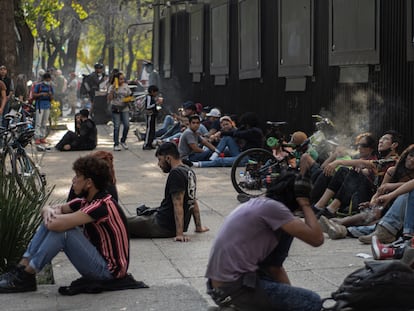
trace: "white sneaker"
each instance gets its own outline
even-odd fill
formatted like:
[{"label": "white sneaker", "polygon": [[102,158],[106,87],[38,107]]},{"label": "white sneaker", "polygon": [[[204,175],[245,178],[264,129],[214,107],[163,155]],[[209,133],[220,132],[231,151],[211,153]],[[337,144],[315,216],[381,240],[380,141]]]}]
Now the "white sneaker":
[{"label": "white sneaker", "polygon": [[120,143],[122,147],[126,150],[128,150],[128,146],[126,142],[122,142]]},{"label": "white sneaker", "polygon": [[121,147],[119,145],[115,145],[113,149],[115,151],[121,151]]},{"label": "white sneaker", "polygon": [[220,155],[216,152],[212,152],[214,153],[210,156],[209,160],[212,161],[218,158],[219,156]]}]

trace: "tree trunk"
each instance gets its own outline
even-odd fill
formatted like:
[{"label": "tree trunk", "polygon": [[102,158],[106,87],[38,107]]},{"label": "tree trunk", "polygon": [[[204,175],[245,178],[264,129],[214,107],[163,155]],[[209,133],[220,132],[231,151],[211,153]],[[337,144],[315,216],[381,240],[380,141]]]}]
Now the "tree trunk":
[{"label": "tree trunk", "polygon": [[17,57],[17,53],[16,34],[14,28],[15,24],[14,15],[14,1],[18,0],[9,0],[7,1],[0,1],[0,12],[2,13],[2,17],[0,19],[0,65],[5,64],[11,74],[16,72]]},{"label": "tree trunk", "polygon": [[77,53],[80,37],[81,31],[81,25],[78,20],[73,19],[72,22],[72,35],[69,39],[68,41],[66,59],[64,63],[65,64],[64,68],[64,72],[68,72],[75,71],[76,67]]}]

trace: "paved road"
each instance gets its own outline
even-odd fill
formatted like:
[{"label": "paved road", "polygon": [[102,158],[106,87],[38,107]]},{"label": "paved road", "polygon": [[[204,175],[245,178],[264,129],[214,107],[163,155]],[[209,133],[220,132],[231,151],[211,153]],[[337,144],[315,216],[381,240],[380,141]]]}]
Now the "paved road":
[{"label": "paved road", "polygon": [[[236,194],[231,185],[229,168],[197,168],[198,186],[198,194],[203,224],[210,228],[209,232],[201,234],[194,233],[193,223],[190,228],[191,243],[178,243],[168,239],[134,239],[131,243],[131,254],[130,271],[137,280],[141,280],[150,285],[149,289],[130,290],[97,294],[85,294],[69,297],[62,296],[57,293],[58,286],[67,285],[80,276],[62,253],[52,262],[56,285],[40,285],[37,292],[16,294],[0,295],[0,310],[93,310],[190,311],[205,310],[213,303],[206,294],[204,274],[210,248],[215,235],[224,218],[238,205]],[[348,273],[363,265],[363,259],[355,255],[359,253],[370,253],[369,246],[361,245],[357,240],[349,239],[332,241],[326,238],[324,245],[318,248],[313,248],[299,241],[294,241],[287,261],[285,265],[293,285],[312,289],[324,297],[334,291]],[[142,145],[133,134],[134,124],[132,124],[128,141],[130,149],[114,153],[118,189],[121,203],[129,213],[133,213],[136,206],[144,203],[155,208],[162,199],[166,175],[159,170],[153,151],[142,151]],[[50,200],[64,202],[73,176],[71,165],[75,159],[88,152],[60,152],[52,150],[45,153],[42,162],[42,171],[46,173],[48,184],[55,186]],[[98,125],[99,150],[112,150],[112,127],[105,125]],[[65,131],[53,131],[48,140],[53,145],[62,137]],[[63,119],[70,128],[72,124],[71,120]]]}]

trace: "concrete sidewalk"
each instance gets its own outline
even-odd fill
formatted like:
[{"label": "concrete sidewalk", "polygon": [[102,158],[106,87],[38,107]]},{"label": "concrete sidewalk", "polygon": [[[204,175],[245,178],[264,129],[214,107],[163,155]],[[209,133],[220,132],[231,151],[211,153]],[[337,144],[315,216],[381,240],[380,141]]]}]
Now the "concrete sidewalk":
[{"label": "concrete sidewalk", "polygon": [[[178,243],[168,239],[131,239],[131,256],[129,272],[138,280],[144,281],[151,288],[92,294],[83,294],[70,297],[62,296],[57,292],[59,286],[67,285],[80,276],[63,254],[59,254],[52,263],[56,285],[40,285],[37,292],[0,295],[1,310],[98,310],[187,311],[205,310],[213,303],[206,293],[204,274],[211,245],[217,231],[223,220],[238,204],[230,179],[230,168],[196,168],[198,183],[198,195],[201,211],[202,223],[210,228],[209,232],[201,234],[194,233],[194,225],[190,224],[189,233],[192,240],[188,243]],[[297,240],[293,243],[289,257],[285,265],[293,285],[310,289],[325,297],[335,290],[347,274],[363,265],[364,259],[355,255],[359,253],[370,254],[370,248],[353,239],[333,241],[326,237],[324,245],[318,248],[313,248]],[[156,207],[162,199],[166,177],[158,167],[153,151],[143,151],[141,142],[132,134],[137,125],[132,123],[128,140],[129,149],[114,153],[117,184],[120,200],[127,213],[134,213],[135,207],[144,203],[148,206]],[[73,177],[72,164],[74,160],[89,152],[60,152],[52,149],[44,154],[42,161],[42,170],[46,175],[48,184],[55,187],[51,197],[51,201],[65,201]],[[112,127],[105,125],[98,125],[99,145],[97,149],[112,151]],[[48,139],[53,147],[66,131],[53,131]],[[70,128],[73,122],[69,119],[62,119]]]}]

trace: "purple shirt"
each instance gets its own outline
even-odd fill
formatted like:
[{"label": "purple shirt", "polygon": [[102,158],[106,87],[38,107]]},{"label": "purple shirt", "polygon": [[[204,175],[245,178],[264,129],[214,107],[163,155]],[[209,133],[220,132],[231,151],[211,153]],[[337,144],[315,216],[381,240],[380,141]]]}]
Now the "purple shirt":
[{"label": "purple shirt", "polygon": [[285,205],[277,201],[267,198],[260,198],[252,199],[236,208],[225,220],[214,242],[210,255],[206,273],[206,277],[217,281],[226,282],[236,281],[241,275],[247,272],[253,272],[257,270],[258,264],[262,261],[275,249],[279,242],[275,231],[285,224],[292,221],[296,218]]}]

